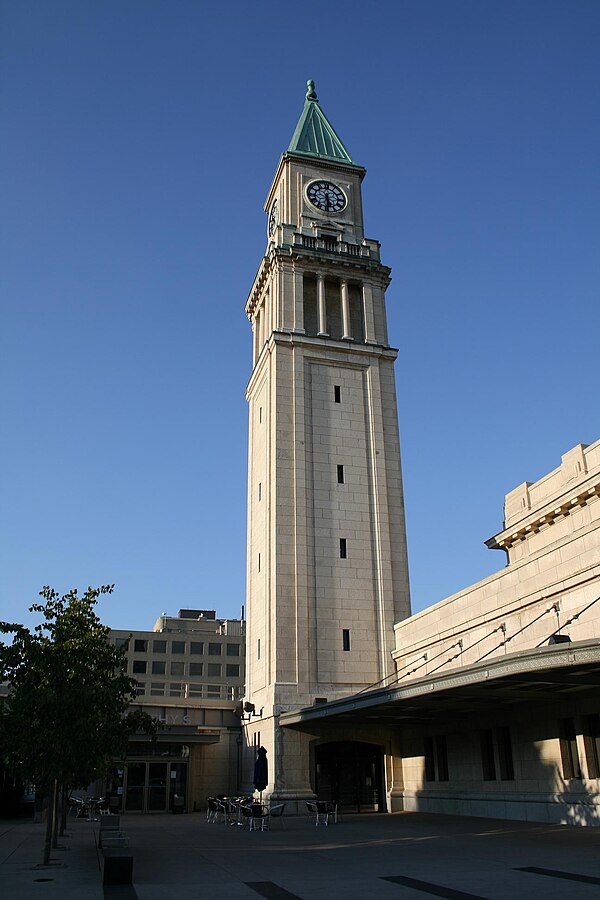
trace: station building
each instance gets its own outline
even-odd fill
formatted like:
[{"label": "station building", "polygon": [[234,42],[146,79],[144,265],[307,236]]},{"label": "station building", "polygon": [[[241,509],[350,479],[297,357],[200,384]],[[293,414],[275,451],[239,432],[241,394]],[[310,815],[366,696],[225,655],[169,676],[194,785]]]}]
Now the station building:
[{"label": "station building", "polygon": [[112,809],[128,812],[158,812],[173,809],[175,797],[186,812],[206,807],[206,796],[239,791],[242,754],[240,719],[245,673],[245,624],[243,619],[218,619],[214,610],[181,609],[175,618],[164,614],[157,619],[152,631],[111,630],[110,641],[118,645],[127,644],[127,673],[136,679],[138,685],[135,705],[159,721],[161,728],[154,741],[142,736],[133,737],[129,743],[126,764],[116,768],[107,787]]}]

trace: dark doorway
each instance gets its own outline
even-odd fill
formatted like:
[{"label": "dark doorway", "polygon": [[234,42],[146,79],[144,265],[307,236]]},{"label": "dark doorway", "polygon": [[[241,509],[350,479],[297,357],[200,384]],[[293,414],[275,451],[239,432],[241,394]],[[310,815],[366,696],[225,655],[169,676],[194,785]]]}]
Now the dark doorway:
[{"label": "dark doorway", "polygon": [[382,748],[375,745],[361,742],[344,741],[318,745],[315,749],[315,787],[318,799],[336,802],[345,812],[386,812],[385,793],[383,789],[383,759]]}]

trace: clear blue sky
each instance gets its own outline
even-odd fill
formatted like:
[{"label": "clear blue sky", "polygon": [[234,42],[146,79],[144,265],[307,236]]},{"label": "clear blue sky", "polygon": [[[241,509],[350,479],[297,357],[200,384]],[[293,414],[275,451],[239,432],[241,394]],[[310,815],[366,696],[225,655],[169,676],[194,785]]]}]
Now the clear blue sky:
[{"label": "clear blue sky", "polygon": [[244,600],[247,417],[244,391],[251,365],[251,334],[243,306],[265,246],[264,198],[302,109],[306,78],[314,78],[322,107],[356,160],[369,170],[363,186],[367,235],[382,242],[383,261],[394,269],[388,296],[390,338],[400,350],[396,368],[414,610],[429,605],[504,566],[504,554],[487,550],[482,542],[501,528],[504,494],[524,480],[535,480],[560,463],[561,452],[600,438],[598,357],[600,261],[600,4],[594,0],[437,0],[301,3],[182,0],[4,0],[0,7],[1,373],[2,394],[0,616],[21,621],[46,582],[60,589],[116,581],[117,592],[100,610],[113,627],[148,628],[164,609],[173,615],[180,606],[216,607],[222,615],[237,615]]}]

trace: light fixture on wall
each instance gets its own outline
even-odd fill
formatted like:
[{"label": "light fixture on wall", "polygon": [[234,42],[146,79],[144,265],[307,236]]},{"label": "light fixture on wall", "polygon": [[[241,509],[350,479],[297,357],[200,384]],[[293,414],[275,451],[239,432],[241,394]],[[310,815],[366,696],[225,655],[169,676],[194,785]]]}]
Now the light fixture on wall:
[{"label": "light fixture on wall", "polygon": [[261,717],[263,713],[263,707],[257,712],[254,704],[248,701],[246,701],[243,708],[243,712],[241,716],[241,720],[249,722],[254,717]]},{"label": "light fixture on wall", "polygon": [[548,643],[550,645],[565,643],[570,643],[571,639],[569,635],[565,634],[555,633],[549,638]]}]

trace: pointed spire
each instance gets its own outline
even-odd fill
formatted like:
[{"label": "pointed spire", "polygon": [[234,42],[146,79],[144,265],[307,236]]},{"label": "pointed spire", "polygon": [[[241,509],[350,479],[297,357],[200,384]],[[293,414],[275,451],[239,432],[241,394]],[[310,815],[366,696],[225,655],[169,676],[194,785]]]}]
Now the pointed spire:
[{"label": "pointed spire", "polygon": [[320,107],[315,89],[314,81],[308,79],[306,98],[304,108],[293,135],[287,152],[297,154],[338,161],[356,165],[345,147]]}]

